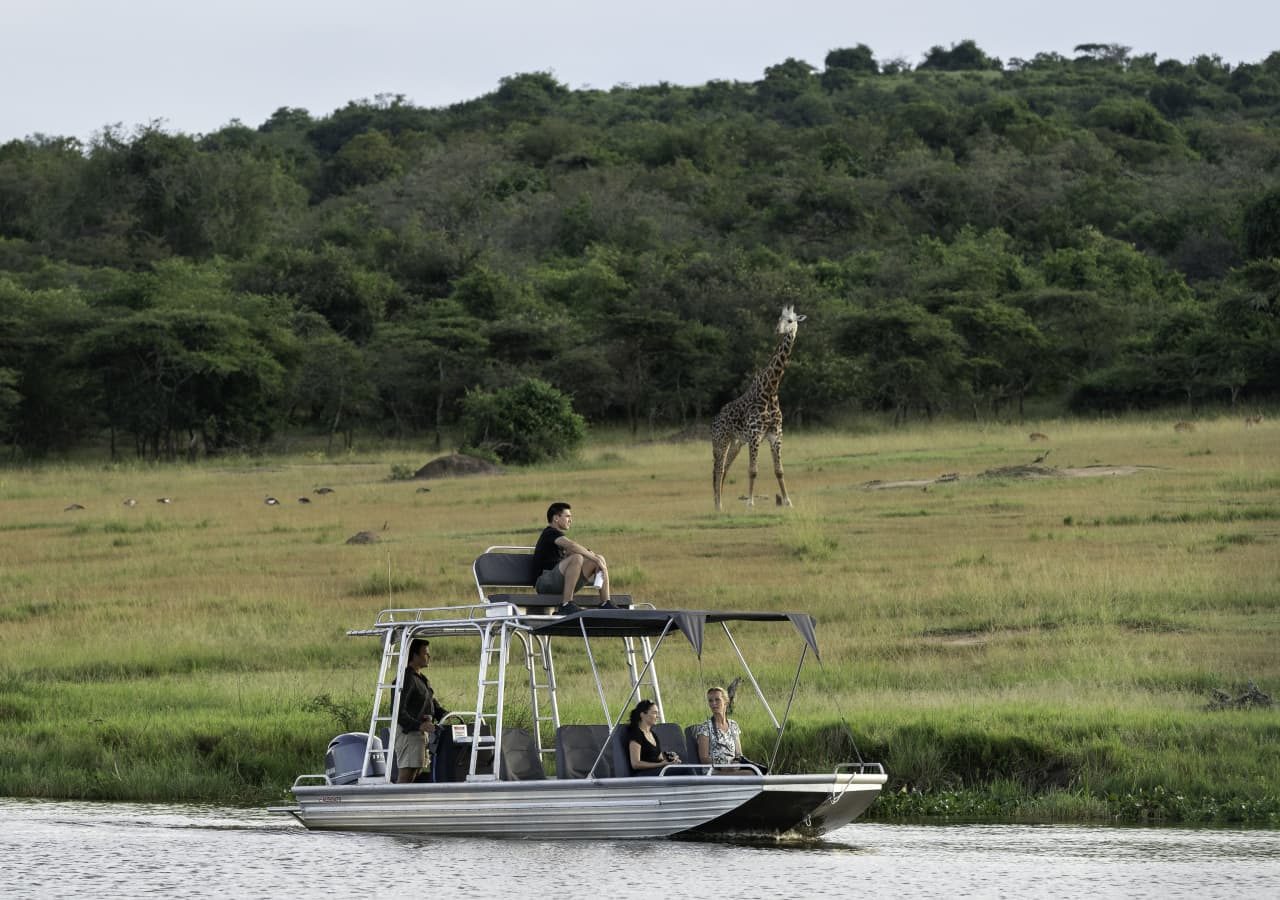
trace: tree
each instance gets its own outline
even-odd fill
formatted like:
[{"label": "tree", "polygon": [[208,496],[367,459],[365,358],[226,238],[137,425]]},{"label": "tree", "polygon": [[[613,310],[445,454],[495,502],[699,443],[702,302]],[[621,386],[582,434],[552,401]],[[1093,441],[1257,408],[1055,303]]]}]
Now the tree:
[{"label": "tree", "polygon": [[917,69],[924,70],[956,71],[975,70],[999,70],[1001,66],[1000,59],[989,57],[979,48],[974,40],[967,39],[951,45],[950,49],[945,49],[938,45],[932,46]]},{"label": "tree", "polygon": [[26,290],[4,276],[0,276],[0,355],[5,373],[1,404],[7,407],[0,433],[18,454],[38,457],[53,451],[69,450],[101,423],[100,405],[88,372],[73,361],[68,350],[78,338],[102,318],[79,291],[70,289]]},{"label": "tree", "polygon": [[568,95],[568,88],[547,71],[518,74],[500,78],[498,91],[481,99],[490,103],[500,111],[505,120],[523,120],[532,119],[550,112],[554,106]]},{"label": "tree", "polygon": [[1251,259],[1280,258],[1280,187],[1268,192],[1249,205],[1244,212],[1245,253]]},{"label": "tree", "polygon": [[393,145],[387,134],[379,131],[366,131],[353,137],[337,152],[329,163],[327,175],[330,189],[333,193],[340,193],[363,185],[372,184],[392,177],[401,173],[404,163],[403,154]]},{"label": "tree", "polygon": [[840,70],[865,74],[877,74],[880,68],[874,58],[872,49],[864,44],[859,43],[853,48],[832,49],[825,58],[824,66],[827,71]]},{"label": "tree", "polygon": [[136,275],[119,295],[102,299],[100,323],[77,338],[69,352],[81,370],[91,374],[100,398],[101,415],[111,431],[113,455],[117,431],[133,435],[137,456],[162,460],[257,446],[272,434],[280,421],[287,372],[295,363],[295,344],[287,325],[287,304],[267,298],[230,292],[225,274],[217,268],[170,262],[149,273]]},{"label": "tree", "polygon": [[899,299],[851,313],[842,325],[840,346],[843,351],[860,359],[868,392],[867,399],[875,405],[894,410],[895,425],[906,419],[914,409],[930,416],[944,408],[951,397],[956,378],[963,366],[963,341],[946,319],[928,312],[915,304]]},{"label": "tree", "polygon": [[1075,46],[1072,51],[1080,55],[1077,59],[1086,59],[1118,66],[1124,66],[1128,61],[1131,48],[1127,46],[1115,43],[1083,43]]},{"label": "tree", "polygon": [[612,306],[604,320],[603,332],[619,375],[621,400],[632,435],[636,434],[643,422],[652,430],[659,417],[677,418],[682,423],[699,419],[708,411],[714,389],[723,378],[721,353],[726,336],[717,328],[686,319],[658,305],[666,305],[669,299],[652,290],[644,290]]},{"label": "tree", "polygon": [[336,333],[360,344],[368,339],[389,304],[399,294],[396,284],[383,273],[370,270],[360,264],[351,251],[327,243],[318,251],[284,248],[271,250],[239,269],[239,288],[255,294],[289,296],[301,308],[310,309],[324,316]]},{"label": "tree", "polygon": [[298,343],[299,362],[291,379],[287,418],[292,422],[318,426],[328,435],[327,452],[332,452],[334,441],[339,434],[343,434],[345,449],[353,447],[355,428],[359,425],[377,423],[377,392],[371,376],[371,359],[350,341],[336,334],[322,317],[312,311],[301,311],[295,316],[294,328]]},{"label": "tree", "polygon": [[1280,390],[1280,259],[1271,258],[1252,262],[1230,273],[1212,307],[1212,328],[1210,336],[1219,383],[1226,388],[1233,407],[1245,393],[1257,397],[1273,395]]},{"label": "tree", "polygon": [[390,417],[398,436],[429,427],[434,430],[437,450],[442,443],[444,424],[453,418],[454,408],[466,390],[482,383],[485,357],[490,345],[484,333],[485,322],[472,316],[454,299],[417,304],[410,312],[395,322],[379,326],[366,351],[373,382],[377,387],[383,410]]},{"label": "tree", "polygon": [[568,397],[540,379],[527,379],[517,385],[492,392],[471,391],[463,401],[463,420],[467,446],[491,449],[503,461],[516,464],[531,464],[570,455],[575,452],[585,438],[585,422],[573,409]]},{"label": "tree", "polygon": [[1024,415],[1024,401],[1045,368],[1045,357],[1050,351],[1049,343],[1024,310],[989,299],[975,299],[946,307],[942,312],[966,342],[965,364],[974,402],[974,417],[978,418],[978,400],[985,400],[991,411],[998,414],[1002,405],[1009,401],[1016,403],[1019,420]]}]

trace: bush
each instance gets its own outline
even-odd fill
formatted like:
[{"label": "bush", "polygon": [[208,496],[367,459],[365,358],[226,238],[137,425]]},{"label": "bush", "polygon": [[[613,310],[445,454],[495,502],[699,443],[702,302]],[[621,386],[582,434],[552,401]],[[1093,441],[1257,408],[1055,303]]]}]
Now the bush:
[{"label": "bush", "polygon": [[468,446],[491,449],[504,463],[529,464],[570,455],[580,446],[585,436],[585,423],[582,417],[573,411],[569,398],[554,387],[538,379],[527,379],[518,385],[493,392],[469,392],[463,402],[463,423],[465,430],[465,442]]}]

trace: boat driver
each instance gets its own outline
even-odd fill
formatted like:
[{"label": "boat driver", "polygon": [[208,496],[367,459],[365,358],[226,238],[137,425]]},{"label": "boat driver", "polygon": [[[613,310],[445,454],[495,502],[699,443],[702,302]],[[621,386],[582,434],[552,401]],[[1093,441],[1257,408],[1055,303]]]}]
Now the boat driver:
[{"label": "boat driver", "polygon": [[394,753],[398,784],[413,783],[423,770],[429,767],[428,739],[437,729],[437,722],[447,713],[436,700],[430,682],[422,672],[429,664],[431,657],[428,640],[419,638],[411,641],[406,662],[403,691],[399,705]]}]

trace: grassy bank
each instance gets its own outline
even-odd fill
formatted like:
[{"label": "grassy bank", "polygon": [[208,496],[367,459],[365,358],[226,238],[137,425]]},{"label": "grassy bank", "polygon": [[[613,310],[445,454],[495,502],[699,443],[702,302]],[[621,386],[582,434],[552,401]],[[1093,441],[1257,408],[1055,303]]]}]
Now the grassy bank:
[{"label": "grassy bank", "polygon": [[[598,439],[575,463],[424,484],[390,480],[391,470],[427,461],[407,451],[216,462],[196,466],[56,465],[0,471],[0,792],[11,795],[260,802],[279,799],[296,773],[318,771],[327,739],[364,718],[375,669],[374,642],[343,637],[385,606],[434,605],[473,597],[469,563],[487,545],[530,541],[551,498],[574,502],[577,538],[608,554],[618,587],[658,605],[806,609],[818,616],[823,659],[797,695],[795,729],[780,750],[784,765],[825,765],[851,757],[842,717],[865,758],[884,760],[892,781],[874,816],[975,815],[1036,820],[1280,821],[1280,711],[1205,711],[1213,688],[1240,693],[1251,680],[1275,696],[1280,681],[1280,425],[1247,429],[1224,417],[1179,434],[1168,420],[1029,422],[1025,428],[958,426],[789,436],[785,462],[796,507],[711,510],[709,446]],[[730,653],[711,642],[702,663],[663,653],[666,717],[688,723],[701,714],[701,688],[737,674]],[[747,633],[769,694],[785,696],[798,647]],[[467,651],[444,647],[432,678],[450,699],[473,691]],[[752,697],[738,710],[752,754],[768,756],[767,720]],[[1048,449],[1058,477],[1028,478],[1017,469]],[[591,694],[567,696],[568,715],[600,716]],[[745,456],[733,468],[730,497],[746,490]],[[345,545],[345,538],[364,529],[380,535],[375,545]],[[772,496],[773,476],[764,475],[756,493]],[[1027,443],[1030,430],[1049,434],[1049,442]]]}]

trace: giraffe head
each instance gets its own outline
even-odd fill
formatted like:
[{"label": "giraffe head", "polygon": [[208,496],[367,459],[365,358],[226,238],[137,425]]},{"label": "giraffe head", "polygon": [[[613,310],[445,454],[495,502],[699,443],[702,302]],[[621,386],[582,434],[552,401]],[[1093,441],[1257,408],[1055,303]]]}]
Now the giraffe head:
[{"label": "giraffe head", "polygon": [[794,337],[797,331],[798,323],[805,320],[806,316],[796,314],[792,305],[783,307],[776,329],[777,334],[781,335]]}]

